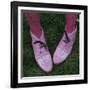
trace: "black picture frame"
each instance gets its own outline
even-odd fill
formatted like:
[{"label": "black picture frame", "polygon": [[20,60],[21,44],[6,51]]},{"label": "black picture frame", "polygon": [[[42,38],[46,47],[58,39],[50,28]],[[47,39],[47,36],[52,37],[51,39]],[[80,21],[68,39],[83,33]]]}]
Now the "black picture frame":
[{"label": "black picture frame", "polygon": [[[86,83],[88,82],[88,78],[87,74],[88,76],[87,67],[87,61],[88,63],[87,58],[87,32],[88,34],[87,30],[88,32],[87,27],[88,26],[87,19],[87,15],[88,11],[87,8],[89,7],[82,5],[75,5],[61,4],[57,4],[43,3],[27,2],[22,2],[15,1],[11,2],[11,86],[12,88],[25,87],[43,86],[61,85],[76,84],[81,84]],[[84,78],[82,79],[72,80],[56,81],[52,81],[38,82],[28,83],[30,82],[24,83],[18,83],[18,48],[19,50],[18,45],[18,7],[22,7],[20,6],[25,7],[32,7],[47,8],[63,9],[73,9],[80,10],[84,11],[84,44],[83,42],[84,46],[84,57],[83,55],[84,59]]]}]

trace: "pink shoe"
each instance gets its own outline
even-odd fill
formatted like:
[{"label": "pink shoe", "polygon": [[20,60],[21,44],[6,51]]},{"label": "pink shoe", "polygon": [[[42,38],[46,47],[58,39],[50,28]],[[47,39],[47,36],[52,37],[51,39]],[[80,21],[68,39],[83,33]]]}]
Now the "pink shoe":
[{"label": "pink shoe", "polygon": [[31,32],[32,40],[32,44],[33,48],[36,61],[39,66],[42,70],[46,72],[50,72],[51,71],[53,66],[51,56],[47,47],[46,42],[44,37],[44,33],[42,30],[42,34],[40,38],[38,38],[32,33]]},{"label": "pink shoe", "polygon": [[54,64],[59,64],[63,62],[70,54],[74,43],[75,41],[76,33],[77,29],[74,30],[74,31],[70,33],[66,32],[64,34],[56,49],[54,55],[53,60]]}]

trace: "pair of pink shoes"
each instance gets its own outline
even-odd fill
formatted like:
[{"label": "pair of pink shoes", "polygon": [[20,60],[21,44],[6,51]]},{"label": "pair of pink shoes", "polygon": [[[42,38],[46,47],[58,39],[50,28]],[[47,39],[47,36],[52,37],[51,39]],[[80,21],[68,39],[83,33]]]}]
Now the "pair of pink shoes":
[{"label": "pair of pink shoes", "polygon": [[71,51],[74,43],[75,42],[75,38],[77,29],[74,30],[74,31],[70,33],[66,32],[64,32],[63,36],[56,49],[53,56],[53,61],[52,58],[46,43],[43,30],[42,29],[42,34],[40,38],[38,38],[32,33],[31,32],[32,40],[32,44],[33,48],[36,61],[39,66],[42,70],[46,72],[50,72],[51,71],[53,67],[53,63],[56,64],[60,64],[61,63],[67,58]]}]

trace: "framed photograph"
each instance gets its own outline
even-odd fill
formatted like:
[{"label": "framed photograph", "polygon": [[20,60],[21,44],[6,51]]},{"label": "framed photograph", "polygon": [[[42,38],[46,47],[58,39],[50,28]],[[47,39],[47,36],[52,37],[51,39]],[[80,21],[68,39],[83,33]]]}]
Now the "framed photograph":
[{"label": "framed photograph", "polygon": [[12,2],[11,3],[11,86],[12,88],[23,87],[46,86],[57,85],[78,84],[87,83],[87,32],[87,6],[79,5],[56,4],[45,3],[21,2],[14,1]]}]

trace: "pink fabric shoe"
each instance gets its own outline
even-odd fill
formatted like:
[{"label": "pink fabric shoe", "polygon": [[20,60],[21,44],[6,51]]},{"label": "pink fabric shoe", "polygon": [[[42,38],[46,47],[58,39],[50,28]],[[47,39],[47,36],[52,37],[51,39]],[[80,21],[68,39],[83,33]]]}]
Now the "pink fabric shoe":
[{"label": "pink fabric shoe", "polygon": [[73,45],[75,41],[76,34],[77,28],[73,31],[74,32],[69,33],[65,31],[64,35],[63,36],[56,49],[54,54],[53,59],[54,64],[59,64],[63,62],[69,55],[71,52]]},{"label": "pink fabric shoe", "polygon": [[47,47],[46,42],[44,37],[44,33],[42,30],[42,34],[40,38],[37,38],[31,31],[32,40],[32,44],[33,48],[36,61],[39,66],[42,70],[46,72],[50,72],[52,70],[53,66],[51,56]]}]

